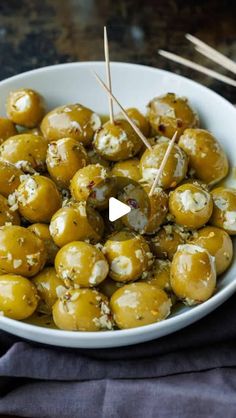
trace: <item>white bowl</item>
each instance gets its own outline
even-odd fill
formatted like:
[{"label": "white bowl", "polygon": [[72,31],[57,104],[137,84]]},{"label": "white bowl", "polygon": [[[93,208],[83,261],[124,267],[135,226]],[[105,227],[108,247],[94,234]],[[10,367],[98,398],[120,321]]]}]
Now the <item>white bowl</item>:
[{"label": "white bowl", "polygon": [[[232,166],[236,166],[236,149],[235,145],[236,125],[236,111],[230,103],[211,90],[183,77],[161,70],[139,65],[120,63],[111,63],[113,91],[124,107],[134,106],[144,111],[147,103],[155,96],[168,92],[174,92],[179,95],[188,97],[192,105],[197,111],[200,116],[201,124],[212,132],[220,142],[227,153]],[[0,317],[0,328],[18,336],[31,340],[47,344],[69,347],[98,348],[123,346],[150,340],[172,333],[198,320],[216,308],[232,295],[236,289],[236,261],[235,257],[232,266],[223,277],[219,280],[217,292],[212,298],[202,304],[192,308],[182,308],[164,321],[143,327],[126,330],[99,332],[72,332],[45,328],[17,321],[4,317]],[[98,84],[91,73],[91,69],[95,70],[101,77],[105,76],[104,62],[87,62],[83,63],[75,63],[52,66],[24,73],[0,82],[0,95],[1,99],[0,110],[2,116],[5,112],[4,103],[9,92],[17,88],[26,87],[35,89],[42,93],[50,108],[65,104],[79,102],[102,114],[108,114],[108,103],[107,96]]]}]

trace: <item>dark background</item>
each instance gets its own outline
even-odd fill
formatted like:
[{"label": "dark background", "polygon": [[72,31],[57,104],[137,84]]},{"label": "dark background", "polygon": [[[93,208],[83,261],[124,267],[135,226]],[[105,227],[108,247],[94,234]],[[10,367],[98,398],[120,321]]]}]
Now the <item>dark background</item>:
[{"label": "dark background", "polygon": [[103,26],[107,24],[109,36],[111,60],[138,63],[171,70],[187,76],[206,85],[220,93],[234,103],[236,103],[236,89],[174,63],[168,61],[157,54],[157,48],[166,49],[187,57],[223,73],[228,73],[193,50],[193,46],[184,38],[186,32],[192,33],[230,57],[236,61],[236,1],[218,0],[155,0],[39,0],[0,0],[0,80],[24,71],[48,65],[64,62],[94,60],[103,60]]}]

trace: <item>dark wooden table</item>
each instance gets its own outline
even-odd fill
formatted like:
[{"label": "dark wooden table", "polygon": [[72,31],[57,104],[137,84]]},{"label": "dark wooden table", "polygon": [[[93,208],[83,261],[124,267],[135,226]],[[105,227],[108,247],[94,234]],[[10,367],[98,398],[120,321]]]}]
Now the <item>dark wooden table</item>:
[{"label": "dark wooden table", "polygon": [[167,49],[198,62],[223,73],[228,73],[198,54],[184,36],[187,31],[194,34],[232,58],[236,60],[236,1],[230,0],[125,0],[0,0],[0,80],[24,71],[47,65],[65,62],[91,60],[103,60],[103,26],[107,25],[109,33],[111,60],[139,63],[167,69],[187,76],[208,86],[223,95],[236,104],[236,89],[174,63],[169,62],[157,54],[157,48]]}]

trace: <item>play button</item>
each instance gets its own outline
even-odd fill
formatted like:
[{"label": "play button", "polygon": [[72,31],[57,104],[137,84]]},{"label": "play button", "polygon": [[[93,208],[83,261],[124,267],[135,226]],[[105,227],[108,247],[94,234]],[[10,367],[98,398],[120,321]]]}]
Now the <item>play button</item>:
[{"label": "play button", "polygon": [[113,222],[127,214],[131,211],[131,207],[121,202],[117,199],[113,197],[112,196],[109,200],[109,221]]}]

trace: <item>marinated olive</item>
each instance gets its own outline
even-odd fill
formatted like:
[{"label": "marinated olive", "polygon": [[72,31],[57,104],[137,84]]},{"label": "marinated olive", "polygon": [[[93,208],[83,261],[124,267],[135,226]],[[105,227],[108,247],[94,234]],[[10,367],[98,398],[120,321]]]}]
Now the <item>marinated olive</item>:
[{"label": "marinated olive", "polygon": [[170,193],[169,204],[169,208],[170,212],[174,217],[176,223],[182,226],[192,229],[197,229],[203,226],[210,218],[212,213],[213,207],[213,202],[210,193],[203,189],[200,185],[196,184],[187,183],[180,186]]},{"label": "marinated olive", "polygon": [[121,287],[124,286],[124,283],[115,281],[113,280],[109,277],[107,277],[99,286],[99,291],[100,291],[106,296],[110,299],[114,292]]},{"label": "marinated olive", "polygon": [[216,281],[216,274],[214,256],[213,258],[205,248],[191,244],[185,244],[179,246],[177,251],[174,256],[171,266],[171,286],[176,296],[182,300],[186,304],[191,306],[205,301],[211,297],[215,291]]},{"label": "marinated olive", "polygon": [[8,201],[4,196],[0,195],[0,226],[2,226],[6,224],[7,223],[11,223],[15,225],[19,225],[20,223],[20,219],[19,215],[17,211],[12,211],[8,203]]},{"label": "marinated olive", "polygon": [[57,254],[55,261],[55,266],[57,273],[64,281],[66,285],[78,285],[82,287],[90,287],[95,286],[102,282],[107,276],[109,268],[108,264],[103,254],[99,249],[92,245],[84,242],[74,241],[61,248]]},{"label": "marinated olive", "polygon": [[15,126],[12,121],[6,118],[0,117],[0,144],[10,137],[16,135],[17,133],[16,127]]},{"label": "marinated olive", "polygon": [[199,120],[197,115],[192,109],[189,104],[187,99],[183,97],[178,97],[173,93],[168,93],[165,95],[154,98],[149,104],[148,107],[148,111],[147,115],[152,128],[154,133],[167,136],[167,137],[171,138],[177,130],[179,136],[183,133],[186,128],[193,128],[199,126]]},{"label": "marinated olive", "polygon": [[[163,189],[173,188],[186,176],[188,164],[188,160],[186,155],[184,151],[176,144],[175,144],[171,151],[159,181],[158,186],[165,188]],[[142,156],[140,162],[140,167],[141,173],[143,180],[144,180],[152,185],[155,179],[167,149],[169,140],[156,144],[151,150],[147,149]]]},{"label": "marinated olive", "polygon": [[152,234],[156,232],[161,224],[164,222],[166,215],[168,211],[168,196],[161,188],[157,187],[153,194],[149,197],[150,187],[148,186],[141,187],[130,184],[124,188],[124,192],[120,195],[119,199],[126,204],[130,206],[132,210],[126,215],[122,219],[124,225],[132,229],[141,233]]},{"label": "marinated olive", "polygon": [[88,161],[89,159],[89,164],[98,164],[106,168],[109,168],[110,163],[99,155],[93,148],[89,148],[87,151]]},{"label": "marinated olive", "polygon": [[59,186],[64,187],[69,187],[70,181],[76,172],[80,169],[86,166],[88,162],[87,154],[82,144],[75,139],[71,138],[63,138],[57,141],[49,143],[46,160],[47,168],[49,173],[52,178]]},{"label": "marinated olive", "polygon": [[103,157],[108,160],[113,161],[125,160],[132,157],[138,153],[142,146],[142,142],[129,123],[124,120],[120,119],[112,123],[109,121],[104,124],[103,127],[96,132],[93,143],[96,151]]},{"label": "marinated olive", "polygon": [[70,137],[75,139],[82,143],[85,146],[90,144],[93,138],[95,131],[101,127],[101,121],[98,115],[91,110],[85,107],[80,104],[73,104],[71,105],[67,105],[56,108],[47,114],[42,121],[41,125],[41,129],[43,134],[48,141],[55,141],[62,138],[66,137]]},{"label": "marinated olive", "polygon": [[29,230],[20,226],[11,225],[13,226],[4,226],[0,228],[0,269],[6,273],[17,274],[27,277],[35,276],[44,266],[47,257],[45,247],[42,240],[37,237]]},{"label": "marinated olive", "polygon": [[67,290],[64,285],[64,282],[58,277],[54,268],[52,267],[45,268],[32,279],[32,283],[33,282],[37,290],[40,299],[37,310],[42,313],[51,314],[53,306],[56,302],[58,298],[62,296]]},{"label": "marinated olive", "polygon": [[49,227],[49,226],[43,223],[34,223],[28,227],[28,229],[41,239],[44,243],[47,255],[47,260],[46,264],[49,265],[53,265],[54,263],[55,257],[59,249],[54,242],[50,234]]},{"label": "marinated olive", "polygon": [[163,259],[167,258],[171,261],[179,245],[184,244],[189,237],[189,233],[184,230],[184,229],[177,225],[171,224],[167,224],[162,227],[152,239],[151,244],[152,249],[155,255],[159,258]]},{"label": "marinated olive", "polygon": [[112,329],[113,323],[111,318],[110,309],[107,298],[102,294],[94,289],[74,289],[67,292],[53,305],[53,318],[56,325],[61,329],[75,331],[96,331]]},{"label": "marinated olive", "polygon": [[146,279],[145,277],[145,282],[146,282],[161,289],[166,291],[168,293],[172,292],[171,291],[170,278],[170,269],[171,263],[169,260],[155,259],[151,270],[148,274]]},{"label": "marinated olive", "polygon": [[229,166],[226,154],[212,134],[205,130],[201,129],[186,129],[179,141],[179,146],[185,151],[189,158],[189,166],[194,176],[211,186],[223,179],[228,173]]},{"label": "marinated olive", "polygon": [[149,284],[140,282],[126,285],[119,289],[112,295],[110,303],[115,322],[120,329],[125,329],[138,327],[158,322],[166,318],[170,313],[171,301],[163,290]]},{"label": "marinated olive", "polygon": [[236,235],[236,189],[220,187],[213,190],[211,194],[212,194],[214,204],[213,207],[213,211],[212,216],[210,220],[210,223],[215,226],[222,228],[226,231],[231,235]]},{"label": "marinated olive", "polygon": [[32,168],[39,171],[45,171],[45,166],[47,147],[47,142],[43,137],[31,134],[20,134],[11,137],[6,140],[0,147],[0,158],[11,163],[15,164],[16,166],[24,171],[28,171]]},{"label": "marinated olive", "polygon": [[222,274],[229,266],[232,260],[233,254],[233,248],[232,241],[228,233],[221,229],[216,227],[210,226],[206,226],[195,233],[194,237],[191,241],[192,244],[199,246],[206,249],[214,258],[215,256],[216,272],[218,274]]},{"label": "marinated olive", "polygon": [[86,240],[90,240],[93,242],[98,242],[101,238],[103,234],[104,226],[103,219],[97,211],[90,207],[86,207],[86,202],[79,202],[72,205],[68,207],[64,207],[58,210],[54,215],[51,220],[50,227],[50,232],[53,239],[56,244],[61,247],[67,244],[72,241]]},{"label": "marinated olive", "polygon": [[130,159],[122,161],[115,163],[110,173],[114,176],[119,176],[131,179],[138,182],[141,178],[141,176],[139,166],[139,160],[134,158],[135,159]]},{"label": "marinated olive", "polygon": [[78,170],[71,180],[70,190],[73,198],[77,201],[86,201],[86,200],[92,191],[94,187],[100,183],[107,178],[108,174],[107,170],[99,164],[90,164],[85,167]]},{"label": "marinated olive", "polygon": [[38,302],[38,297],[37,292],[35,287],[29,280],[24,277],[18,275],[10,274],[6,274],[4,275],[0,275],[0,311],[6,316],[12,319],[21,320],[25,319],[33,314],[36,309]]},{"label": "marinated olive", "polygon": [[24,180],[18,188],[16,193],[19,211],[22,216],[26,219],[31,222],[42,222],[49,223],[53,214],[61,207],[62,201],[60,194],[56,187],[55,183],[50,179],[46,177],[38,175],[35,175]]},{"label": "marinated olive", "polygon": [[11,92],[10,93],[7,100],[6,108],[8,117],[16,124],[21,125],[28,128],[32,128],[38,125],[42,119],[45,113],[45,108],[43,99],[41,95],[35,91],[31,89],[19,89]]},{"label": "marinated olive", "polygon": [[17,187],[19,186],[20,182],[20,176],[23,175],[23,172],[12,164],[2,160],[0,160],[0,193],[5,197],[7,197],[14,192]]},{"label": "marinated olive", "polygon": [[[150,127],[149,123],[146,117],[136,108],[128,108],[127,110],[126,108],[126,113],[132,120],[137,126],[144,135],[145,136],[147,137],[149,135]],[[120,119],[124,119],[124,118],[123,114],[120,113],[117,118],[118,120]]]},{"label": "marinated olive", "polygon": [[153,256],[145,239],[141,236],[132,232],[126,231],[119,231],[121,232],[114,233],[106,242],[104,246],[104,250],[110,266],[110,270],[109,274],[112,279],[121,282],[131,281],[139,279],[144,273],[150,269],[153,261]]}]

